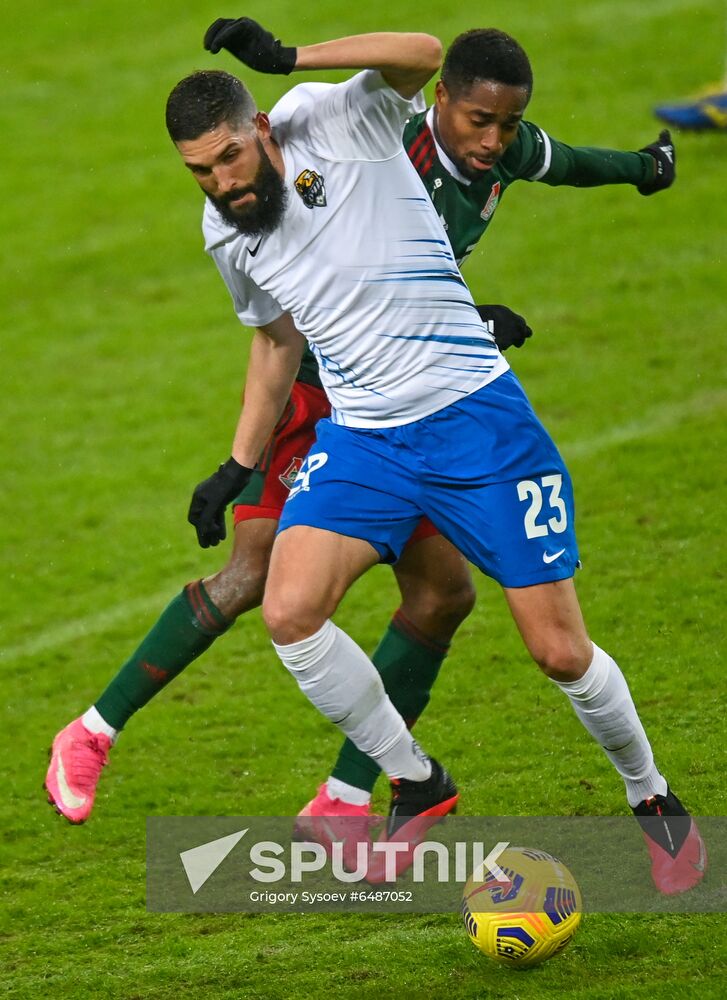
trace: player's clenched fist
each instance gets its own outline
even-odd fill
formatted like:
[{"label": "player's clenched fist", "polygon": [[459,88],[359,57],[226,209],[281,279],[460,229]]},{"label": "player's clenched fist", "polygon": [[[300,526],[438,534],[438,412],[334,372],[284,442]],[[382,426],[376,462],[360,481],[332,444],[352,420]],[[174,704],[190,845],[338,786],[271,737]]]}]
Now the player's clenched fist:
[{"label": "player's clenched fist", "polygon": [[500,351],[504,351],[513,346],[519,348],[524,344],[525,340],[532,336],[532,331],[524,318],[504,305],[476,305],[476,309],[482,321],[486,323],[492,322],[493,335]]},{"label": "player's clenched fist", "polygon": [[204,548],[215,546],[226,537],[225,510],[228,504],[237,497],[250,480],[253,470],[239,464],[232,457],[219,466],[218,470],[195,488],[188,513],[188,520],[196,529],[199,545]]},{"label": "player's clenched fist", "polygon": [[270,33],[254,20],[244,17],[237,19],[219,18],[208,28],[204,38],[204,48],[214,54],[225,48],[233,55],[248,66],[260,72],[275,74],[289,74],[295,67],[298,50],[294,47],[286,47]]},{"label": "player's clenched fist", "polygon": [[654,176],[636,188],[641,195],[650,195],[656,192],[670,187],[676,178],[676,152],[668,128],[661,131],[657,141],[638,151],[648,153],[654,158]]}]

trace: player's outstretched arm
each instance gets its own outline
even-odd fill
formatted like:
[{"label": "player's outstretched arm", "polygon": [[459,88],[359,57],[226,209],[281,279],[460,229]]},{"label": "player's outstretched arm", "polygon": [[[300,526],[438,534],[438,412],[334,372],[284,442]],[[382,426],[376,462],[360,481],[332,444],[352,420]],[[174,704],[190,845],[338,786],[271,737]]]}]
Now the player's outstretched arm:
[{"label": "player's outstretched arm", "polygon": [[223,47],[248,66],[261,72],[288,74],[294,70],[351,69],[378,69],[392,88],[406,98],[412,98],[433,75],[441,64],[442,52],[441,42],[433,36],[421,33],[404,33],[382,32],[346,37],[302,47],[287,47],[251,18],[218,19],[206,31],[203,47],[216,54]]},{"label": "player's outstretched arm", "polygon": [[251,347],[244,399],[234,438],[231,457],[194,489],[187,520],[195,527],[200,547],[215,546],[226,537],[225,509],[248,484],[258,458],[274,429],[287,402],[300,364],[304,340],[287,313],[256,331]]},{"label": "player's outstretched arm", "polygon": [[668,188],[674,183],[676,176],[676,152],[669,131],[664,129],[654,142],[635,152],[626,152],[607,148],[589,147],[572,147],[548,136],[551,153],[550,162],[546,172],[539,170],[534,178],[552,186],[567,185],[579,187],[592,187],[610,184],[633,184],[642,195],[649,195]]}]

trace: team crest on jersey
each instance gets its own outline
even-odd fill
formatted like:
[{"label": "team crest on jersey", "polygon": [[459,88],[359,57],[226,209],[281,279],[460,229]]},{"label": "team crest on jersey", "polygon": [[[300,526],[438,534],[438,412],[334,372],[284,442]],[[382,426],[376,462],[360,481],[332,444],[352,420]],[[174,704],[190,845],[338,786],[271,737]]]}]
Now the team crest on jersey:
[{"label": "team crest on jersey", "polygon": [[324,207],[327,203],[325,189],[324,178],[314,170],[308,169],[304,169],[295,180],[295,187],[307,208]]},{"label": "team crest on jersey", "polygon": [[301,468],[304,460],[295,456],[283,473],[279,475],[280,482],[289,490],[291,490]]},{"label": "team crest on jersey", "polygon": [[500,189],[501,186],[499,181],[496,181],[492,188],[490,194],[484,207],[480,214],[482,220],[486,222],[490,220],[496,209],[499,201]]}]

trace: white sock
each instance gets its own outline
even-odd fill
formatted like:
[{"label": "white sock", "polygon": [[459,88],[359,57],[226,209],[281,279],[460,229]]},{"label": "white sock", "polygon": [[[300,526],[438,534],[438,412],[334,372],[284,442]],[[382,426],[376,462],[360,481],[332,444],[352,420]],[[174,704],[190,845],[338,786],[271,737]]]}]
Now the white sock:
[{"label": "white sock", "polygon": [[103,718],[94,706],[91,706],[81,717],[83,725],[90,732],[96,734],[104,734],[110,738],[113,744],[119,736],[119,731],[109,725]]},{"label": "white sock", "polygon": [[371,799],[371,793],[334,777],[330,776],[327,781],[327,791],[331,799],[338,799],[348,804],[359,806],[367,805]]},{"label": "white sock", "polygon": [[593,643],[593,659],[585,674],[578,680],[571,682],[554,681],[568,697],[578,717],[588,731],[601,746],[625,782],[629,805],[635,806],[644,799],[656,794],[666,794],[667,783],[654,764],[653,753],[635,707],[626,681],[616,662],[605,652]]},{"label": "white sock", "polygon": [[431,774],[431,765],[414,741],[403,720],[387,696],[376,668],[349,636],[328,620],[315,634],[301,641],[286,645],[272,644],[283,663],[295,678],[302,691],[319,710],[345,733],[360,750],[374,759],[390,778],[404,778],[415,781],[425,780]]}]

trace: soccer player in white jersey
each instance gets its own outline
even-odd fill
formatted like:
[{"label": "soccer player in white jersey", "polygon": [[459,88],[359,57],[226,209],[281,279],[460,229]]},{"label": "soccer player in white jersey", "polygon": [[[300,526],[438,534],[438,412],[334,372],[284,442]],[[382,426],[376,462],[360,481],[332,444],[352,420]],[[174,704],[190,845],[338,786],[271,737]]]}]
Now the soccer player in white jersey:
[{"label": "soccer player in white jersey", "polygon": [[439,40],[422,34],[373,34],[287,49],[252,20],[243,62],[265,72],[337,68],[363,69],[345,84],[296,86],[268,116],[258,112],[246,87],[227,73],[201,72],[181,80],[167,101],[167,128],[186,165],[207,195],[204,233],[243,323],[255,327],[245,397],[228,466],[236,481],[251,472],[290,392],[306,337],[317,357],[334,413],[318,425],[318,436],[285,505],[271,560],[262,613],[278,654],[311,701],[386,772],[393,785],[388,837],[410,844],[430,818],[452,810],[459,794],[445,769],[420,749],[386,695],[378,673],[360,648],[330,620],[340,600],[353,581],[378,561],[394,561],[423,514],[473,562],[501,584],[514,619],[533,658],[564,693],[624,780],[629,804],[636,814],[654,821],[648,840],[656,882],[664,892],[682,892],[703,877],[705,850],[697,829],[657,768],[621,670],[587,635],[572,580],[578,560],[571,483],[562,459],[474,308],[436,213],[400,145],[403,122],[422,106],[419,91],[440,64]]}]

